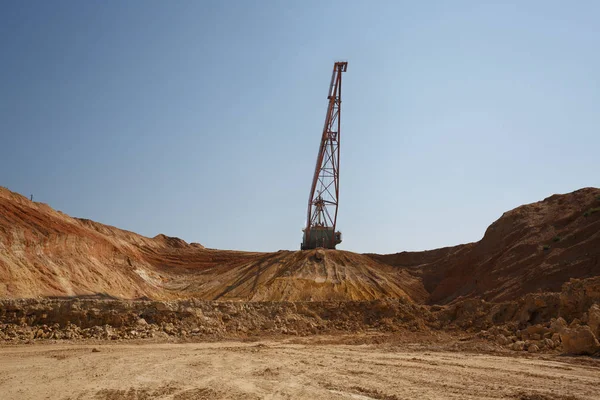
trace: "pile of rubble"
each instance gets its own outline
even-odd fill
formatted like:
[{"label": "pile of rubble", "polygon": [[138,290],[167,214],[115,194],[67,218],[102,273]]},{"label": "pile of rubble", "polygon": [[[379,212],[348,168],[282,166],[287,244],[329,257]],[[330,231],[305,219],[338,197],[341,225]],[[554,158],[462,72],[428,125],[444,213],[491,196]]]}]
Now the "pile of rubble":
[{"label": "pile of rubble", "polygon": [[40,299],[0,300],[0,342],[27,342],[41,340],[70,340],[87,339],[110,340],[148,339],[167,340],[215,340],[227,338],[235,339],[276,335],[303,336],[321,334],[380,332],[471,332],[476,336],[496,343],[507,349],[532,352],[555,350],[573,354],[595,354],[600,352],[600,277],[583,280],[573,280],[565,284],[561,293],[540,293],[527,295],[517,301],[501,303],[490,303],[476,299],[468,299],[446,306],[432,306],[418,305],[404,299],[328,302],[214,302],[191,299],[175,301],[130,301],[110,299]]},{"label": "pile of rubble", "polygon": [[21,341],[44,339],[101,339],[186,338],[219,339],[274,335],[295,335],[302,336],[334,332],[355,333],[373,330],[388,332],[404,329],[413,331],[426,330],[435,323],[435,318],[426,306],[417,305],[401,299],[347,302],[213,302],[194,300],[166,301],[135,301],[79,299],[0,300],[0,340]]},{"label": "pile of rubble", "polygon": [[50,340],[74,340],[83,339],[116,340],[161,338],[166,339],[170,337],[182,338],[206,335],[211,333],[210,330],[203,330],[199,328],[192,328],[189,332],[171,323],[153,324],[149,324],[141,317],[134,326],[128,326],[114,327],[110,325],[96,326],[88,328],[82,328],[76,325],[70,324],[62,326],[57,323],[50,325],[30,326],[26,325],[4,324],[0,325],[0,340],[18,342],[30,342],[43,339]]},{"label": "pile of rubble", "polygon": [[535,353],[544,350],[558,350],[570,354],[582,354],[593,355],[600,352],[600,344],[596,338],[600,337],[600,332],[597,321],[600,317],[600,308],[597,304],[590,309],[591,326],[587,325],[576,319],[569,324],[561,317],[552,320],[545,324],[531,325],[524,329],[516,329],[516,324],[492,328],[478,332],[478,337],[493,341],[506,348],[516,351],[525,351]]},{"label": "pile of rubble", "polygon": [[570,354],[600,354],[600,276],[582,280],[574,279],[563,285],[561,293],[539,293],[529,294],[514,302],[490,303],[475,299],[460,301],[441,310],[437,315],[445,329],[452,328],[478,333],[477,336],[494,342],[508,349],[532,352],[557,350]]}]

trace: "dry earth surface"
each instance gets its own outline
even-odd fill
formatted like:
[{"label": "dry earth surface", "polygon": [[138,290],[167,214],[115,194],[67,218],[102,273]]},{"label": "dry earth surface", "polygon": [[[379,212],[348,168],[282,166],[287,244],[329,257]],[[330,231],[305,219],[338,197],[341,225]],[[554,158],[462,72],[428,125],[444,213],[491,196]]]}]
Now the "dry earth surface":
[{"label": "dry earth surface", "polygon": [[42,296],[73,296],[103,294],[126,299],[138,298],[165,299],[196,298],[207,300],[292,301],[370,300],[388,298],[407,298],[416,303],[445,304],[464,298],[482,298],[488,301],[507,301],[536,291],[556,292],[571,278],[587,278],[600,275],[600,188],[585,188],[568,194],[552,196],[542,201],[522,206],[506,213],[491,225],[480,242],[423,252],[406,252],[388,255],[368,255],[342,251],[285,251],[261,253],[206,249],[202,245],[163,235],[150,238],[85,219],[74,218],[0,187],[0,298],[26,298]]},{"label": "dry earth surface", "polygon": [[446,351],[443,344],[404,343],[400,344],[368,344],[356,345],[340,344],[337,338],[321,338],[321,344],[300,340],[271,340],[251,343],[233,342],[162,344],[33,345],[0,348],[0,391],[3,399],[108,399],[112,400],[163,399],[348,399],[368,400],[423,399],[518,399],[522,400],[579,399],[597,399],[600,385],[600,361],[592,359],[544,355],[519,356],[468,351]]},{"label": "dry earth surface", "polygon": [[334,250],[288,251],[265,253],[217,250],[163,235],[150,238],[88,220],[74,218],[0,187],[0,400],[9,399],[350,399],[509,399],[532,400],[599,399],[600,367],[600,189],[587,188],[516,208],[500,216],[478,242],[430,251],[377,255]]}]

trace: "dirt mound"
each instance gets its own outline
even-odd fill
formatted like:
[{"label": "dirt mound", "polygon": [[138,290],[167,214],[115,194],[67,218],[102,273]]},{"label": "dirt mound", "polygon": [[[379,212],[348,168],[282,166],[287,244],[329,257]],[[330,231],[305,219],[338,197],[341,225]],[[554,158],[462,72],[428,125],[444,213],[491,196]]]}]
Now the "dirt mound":
[{"label": "dirt mound", "polygon": [[585,278],[600,275],[600,189],[588,188],[564,195],[554,195],[540,202],[523,206],[506,213],[489,227],[480,242],[429,251],[383,255],[364,255],[343,251],[282,251],[274,253],[257,253],[206,249],[198,243],[189,244],[181,239],[160,234],[150,238],[84,219],[72,218],[44,204],[34,202],[0,187],[0,298],[22,298],[42,296],[77,296],[98,294],[125,299],[146,298],[158,299],[195,298],[206,300],[283,301],[368,300],[390,298],[408,299],[417,303],[446,304],[467,298],[480,298],[495,302],[516,299],[532,291],[558,292],[562,284],[573,278]]},{"label": "dirt mound", "polygon": [[284,301],[319,300],[368,300],[391,297],[423,302],[428,296],[420,280],[408,272],[382,263],[363,255],[340,251],[321,251],[318,258],[315,252],[285,251],[274,253],[262,253],[210,250],[197,243],[188,244],[181,239],[160,234],[152,239],[88,220],[72,218],[43,204],[33,202],[2,187],[0,191],[0,298],[24,298],[42,296],[76,296],[102,294],[110,297],[168,299],[193,297],[208,300],[223,300],[230,299],[255,301],[272,300]]},{"label": "dirt mound", "polygon": [[373,260],[366,256],[345,251],[325,250],[315,251],[281,251],[276,253],[266,254],[242,263],[236,263],[232,268],[219,268],[213,276],[219,280],[207,279],[207,275],[190,273],[173,280],[171,286],[186,285],[185,292],[198,297],[217,300],[234,299],[242,299],[252,301],[312,301],[335,300],[369,300],[381,298],[404,298],[422,303],[428,296],[419,279],[407,272]]},{"label": "dirt mound", "polygon": [[409,252],[387,255],[371,255],[374,259],[394,266],[410,270],[422,277],[425,288],[430,294],[429,303],[448,303],[461,298],[477,297],[492,301],[501,301],[515,299],[527,293],[541,291],[559,292],[562,284],[573,278],[586,278],[600,275],[600,189],[586,188],[564,195],[554,195],[540,202],[522,206],[505,213],[488,228],[482,240],[474,243],[424,252]]}]

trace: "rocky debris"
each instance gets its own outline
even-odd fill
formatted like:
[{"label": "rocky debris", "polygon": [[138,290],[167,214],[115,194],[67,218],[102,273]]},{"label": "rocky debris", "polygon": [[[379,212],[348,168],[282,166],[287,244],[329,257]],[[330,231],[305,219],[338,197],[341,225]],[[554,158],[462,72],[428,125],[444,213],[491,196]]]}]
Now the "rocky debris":
[{"label": "rocky debris", "polygon": [[540,349],[537,345],[532,343],[528,346],[527,347],[527,351],[531,353],[536,353],[540,351]]},{"label": "rocky debris", "polygon": [[[518,300],[518,304],[516,317],[522,324],[526,323],[537,324],[544,321],[547,321],[551,318],[556,316],[560,303],[560,293],[534,293],[525,295],[522,299]],[[540,332],[531,332],[531,334],[538,333]]]},{"label": "rocky debris", "polygon": [[564,328],[560,334],[560,336],[563,346],[564,351],[569,354],[583,354],[592,355],[600,351],[600,344],[588,325],[578,325],[576,326],[571,326],[568,328]]},{"label": "rocky debris", "polygon": [[[571,329],[563,318],[554,318],[542,324],[529,325],[522,329],[518,329],[519,323],[515,322],[506,324],[499,326],[493,326],[486,330],[481,330],[476,336],[494,342],[503,347],[516,351],[521,351],[536,352],[543,351],[562,350],[561,333],[566,333]],[[575,319],[572,323],[572,327],[579,327],[579,320]]]},{"label": "rocky debris", "polygon": [[503,324],[516,324],[523,329],[533,325],[538,326],[527,331],[526,338],[530,338],[531,335],[539,335],[541,339],[550,330],[541,327],[540,323],[549,321],[559,313],[560,303],[560,293],[538,293],[527,295],[515,301],[498,303],[492,303],[479,299],[465,299],[444,307],[440,308],[440,319],[442,323],[465,329],[480,330]]},{"label": "rocky debris", "polygon": [[505,335],[501,334],[498,334],[496,337],[496,342],[502,346],[505,346],[509,344],[512,344],[512,341],[508,339]]},{"label": "rocky debris", "polygon": [[514,343],[511,345],[512,350],[518,351],[522,351],[526,349],[526,343],[523,341],[518,341]]},{"label": "rocky debris", "polygon": [[[434,314],[438,320],[438,327],[445,329],[460,329],[472,332],[478,332],[478,337],[495,342],[501,346],[518,351],[528,350],[531,343],[541,350],[553,350],[564,351],[561,336],[570,329],[577,331],[582,324],[587,323],[592,334],[597,340],[600,321],[600,307],[595,302],[600,294],[600,278],[591,278],[583,280],[572,280],[563,286],[563,293],[539,293],[529,294],[515,301],[499,303],[490,303],[480,299],[465,299],[447,306],[432,306],[431,310],[437,310]],[[592,346],[584,350],[588,352],[594,350]],[[591,336],[583,336],[591,341]]]},{"label": "rocky debris", "polygon": [[269,335],[308,335],[337,332],[354,333],[369,330],[392,332],[401,330],[416,331],[427,331],[436,325],[435,316],[425,307],[401,300],[379,300],[367,302],[339,302],[271,303],[209,302],[192,299],[166,302],[148,301],[96,300],[38,300],[0,300],[0,339],[11,341],[50,339],[89,339],[114,340],[160,338],[236,338]]},{"label": "rocky debris", "polygon": [[596,337],[600,338],[600,304],[593,304],[590,308],[588,312],[588,319],[587,323],[590,328]]},{"label": "rocky debris", "polygon": [[600,304],[600,276],[596,276],[588,279],[572,279],[563,285],[560,294],[560,306],[559,315],[567,319],[582,318],[585,313],[589,311],[594,304]]},{"label": "rocky debris", "polygon": [[561,342],[560,338],[560,334],[558,333],[553,333],[551,339],[555,345]]},{"label": "rocky debris", "polygon": [[551,320],[550,325],[551,331],[552,331],[559,334],[567,328],[567,323],[564,318],[560,317],[556,319]]},{"label": "rocky debris", "polygon": [[[290,335],[299,336],[329,333],[394,332],[401,331],[426,332],[438,330],[461,333],[466,339],[478,338],[486,340],[506,349],[518,351],[561,351],[577,354],[592,354],[597,351],[598,305],[593,303],[586,311],[568,315],[556,299],[563,299],[562,294],[534,294],[513,302],[491,303],[476,299],[468,299],[445,306],[429,306],[413,304],[409,299],[396,299],[365,301],[292,302],[219,302],[194,299],[171,301],[97,299],[42,299],[0,300],[0,340],[25,343],[40,340],[73,340],[86,339],[109,340],[153,339],[162,340],[194,340],[255,337],[273,335]],[[585,288],[595,287],[584,282],[577,282],[578,286]],[[588,304],[588,299],[579,297],[582,304]],[[565,316],[557,317],[561,310]]]}]

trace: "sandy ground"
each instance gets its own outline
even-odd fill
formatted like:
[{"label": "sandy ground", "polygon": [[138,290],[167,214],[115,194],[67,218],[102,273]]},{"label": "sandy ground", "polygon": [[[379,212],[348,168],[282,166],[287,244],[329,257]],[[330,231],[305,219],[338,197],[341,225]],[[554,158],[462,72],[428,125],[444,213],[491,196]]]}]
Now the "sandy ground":
[{"label": "sandy ground", "polygon": [[46,344],[27,346],[0,347],[0,396],[3,400],[16,399],[340,399],[511,399],[534,400],[563,399],[599,399],[600,363],[595,359],[545,355],[513,356],[427,350],[418,345],[387,346],[381,345],[303,344],[282,341],[263,341],[255,343],[229,342],[181,344],[112,344],[80,345]]}]

